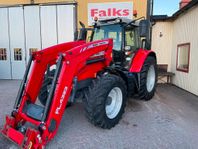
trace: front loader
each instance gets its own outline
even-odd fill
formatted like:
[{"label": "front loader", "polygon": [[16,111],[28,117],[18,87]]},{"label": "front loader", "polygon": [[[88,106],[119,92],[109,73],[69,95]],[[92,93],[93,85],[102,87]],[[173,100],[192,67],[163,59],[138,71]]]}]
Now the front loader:
[{"label": "front loader", "polygon": [[23,79],[19,90],[13,110],[10,116],[6,116],[6,122],[1,132],[5,136],[24,149],[39,149],[44,148],[49,141],[54,138],[56,134],[68,102],[74,103],[76,98],[82,98],[86,112],[86,116],[91,123],[102,128],[109,129],[113,127],[118,123],[122,116],[126,105],[127,97],[138,95],[140,99],[149,100],[153,97],[155,92],[157,75],[156,70],[156,56],[154,52],[145,48],[145,40],[141,39],[145,33],[145,22],[128,20],[121,18],[103,20],[95,23],[90,42],[85,41],[87,29],[83,28],[83,33],[77,41],[61,44],[33,53],[30,59]]}]

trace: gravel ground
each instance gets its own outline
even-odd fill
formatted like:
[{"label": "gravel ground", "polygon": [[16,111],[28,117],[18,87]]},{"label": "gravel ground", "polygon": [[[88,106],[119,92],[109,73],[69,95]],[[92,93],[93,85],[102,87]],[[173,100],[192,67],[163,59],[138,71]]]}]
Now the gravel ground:
[{"label": "gravel ground", "polygon": [[[94,126],[88,122],[84,115],[83,105],[79,103],[67,109],[63,117],[63,119],[56,137],[47,146],[48,149],[88,149],[160,149],[198,149],[198,97],[197,97],[174,86],[166,85],[158,85],[157,91],[155,97],[149,102],[140,101],[133,99],[129,99],[125,113],[120,123],[110,130],[104,130]],[[19,86],[20,81],[0,80],[0,127],[3,127],[5,115],[11,112]],[[0,136],[0,148],[10,149],[18,148],[6,139]]]}]

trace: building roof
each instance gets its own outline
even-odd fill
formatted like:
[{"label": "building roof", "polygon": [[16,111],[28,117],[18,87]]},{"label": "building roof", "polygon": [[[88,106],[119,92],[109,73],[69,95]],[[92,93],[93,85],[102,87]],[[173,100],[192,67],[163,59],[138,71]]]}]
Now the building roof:
[{"label": "building roof", "polygon": [[169,17],[166,15],[155,15],[151,18],[155,21],[163,21],[170,20],[174,20],[179,16],[190,9],[197,5],[198,5],[198,0],[191,0],[193,1],[189,2],[189,4],[188,4],[176,12],[171,16]]},{"label": "building roof", "polygon": [[169,15],[156,15],[152,16],[153,21],[154,20],[158,20],[159,21],[162,20],[160,21],[167,20],[169,18],[171,18],[167,16]]},{"label": "building roof", "polygon": [[188,4],[181,9],[177,11],[177,12],[172,15],[173,18],[175,18],[179,16],[181,14],[187,11],[198,4],[198,0],[191,0],[193,1],[189,2],[189,4]]}]

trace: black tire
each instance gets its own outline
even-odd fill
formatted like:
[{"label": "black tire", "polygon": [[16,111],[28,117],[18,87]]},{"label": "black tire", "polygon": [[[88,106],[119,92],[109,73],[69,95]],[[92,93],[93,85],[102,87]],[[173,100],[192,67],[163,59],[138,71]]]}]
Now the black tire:
[{"label": "black tire", "polygon": [[[125,82],[119,77],[115,75],[111,75],[110,74],[103,76],[93,81],[92,85],[89,88],[86,94],[85,95],[84,103],[85,107],[86,115],[89,121],[96,126],[98,126],[105,129],[109,129],[113,127],[118,123],[122,116],[123,115],[126,104],[127,92],[127,88]],[[113,118],[109,118],[106,113],[106,109],[105,111],[106,106],[107,98],[112,89],[113,89],[118,87],[122,94],[120,94],[122,97],[122,101],[120,109],[116,116]]]},{"label": "black tire", "polygon": [[[157,81],[157,68],[156,59],[153,57],[149,56],[145,61],[140,74],[140,89],[138,94],[140,98],[141,99],[147,101],[152,99],[155,93]],[[150,88],[153,88],[148,90],[147,83],[149,77],[148,76],[149,69],[151,68],[152,66],[154,71],[155,76],[152,78],[155,78],[154,83],[155,84],[150,86],[154,86]]]},{"label": "black tire", "polygon": [[[46,103],[48,96],[50,87],[52,83],[54,74],[55,74],[55,70],[53,70],[51,71],[49,76],[47,75],[45,75],[44,79],[40,92],[38,96],[38,98],[41,103],[41,104],[45,106],[46,104]],[[72,106],[72,103],[68,101],[67,107],[68,107]]]}]

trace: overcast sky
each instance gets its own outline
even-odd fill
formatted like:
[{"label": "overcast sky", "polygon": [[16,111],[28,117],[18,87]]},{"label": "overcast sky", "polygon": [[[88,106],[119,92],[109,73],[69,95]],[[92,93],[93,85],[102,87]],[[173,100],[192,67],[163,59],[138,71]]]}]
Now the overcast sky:
[{"label": "overcast sky", "polygon": [[170,16],[174,13],[179,9],[179,2],[182,0],[154,0],[154,15],[168,15]]}]

